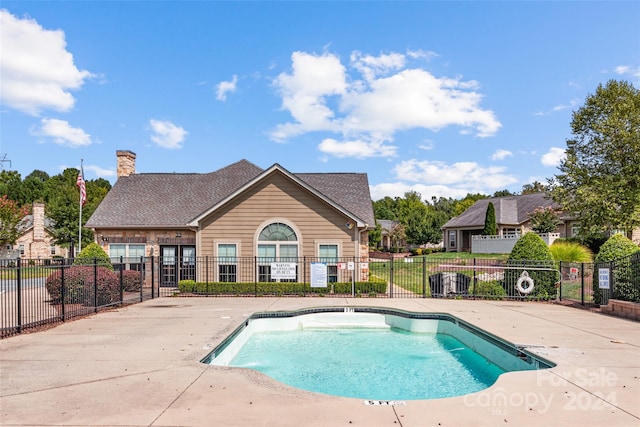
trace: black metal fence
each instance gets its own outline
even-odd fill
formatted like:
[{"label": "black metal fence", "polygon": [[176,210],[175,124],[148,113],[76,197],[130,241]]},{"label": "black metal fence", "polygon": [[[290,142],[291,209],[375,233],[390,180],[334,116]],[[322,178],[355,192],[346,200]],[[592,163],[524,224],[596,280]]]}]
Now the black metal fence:
[{"label": "black metal fence", "polygon": [[138,269],[131,269],[130,265],[116,259],[108,268],[96,262],[83,266],[73,265],[73,259],[56,258],[41,260],[0,260],[0,337],[2,338],[46,325],[65,321],[71,318],[90,314],[109,307],[138,302],[159,296],[158,289],[153,287],[151,278],[146,275],[144,268],[145,264],[151,265],[151,260],[145,260],[143,264],[137,264]]},{"label": "black metal fence", "polygon": [[180,295],[225,296],[304,296],[382,298],[460,298],[534,300],[568,300],[583,304],[607,304],[609,297],[640,301],[640,253],[628,258],[603,264],[529,261],[508,261],[503,259],[414,257],[370,260],[363,262],[355,258],[342,258],[180,257],[113,258],[108,266],[95,262],[89,265],[73,265],[73,259],[33,260],[0,260],[0,337],[10,336],[28,329],[96,312],[109,307],[139,302],[152,298]]}]

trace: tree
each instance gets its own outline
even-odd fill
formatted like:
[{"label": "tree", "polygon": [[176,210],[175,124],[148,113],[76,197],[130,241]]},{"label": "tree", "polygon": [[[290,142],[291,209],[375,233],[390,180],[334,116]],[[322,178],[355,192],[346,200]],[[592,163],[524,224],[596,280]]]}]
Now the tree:
[{"label": "tree", "polygon": [[603,290],[599,288],[599,267],[605,268],[610,266],[609,262],[616,261],[616,267],[612,272],[612,280],[614,284],[614,288],[613,297],[617,299],[640,302],[640,293],[637,286],[633,284],[635,279],[637,284],[638,272],[637,262],[631,263],[630,256],[640,251],[640,247],[624,236],[617,234],[609,238],[601,247],[599,252],[594,259],[595,265],[593,276],[593,293],[594,303],[599,305],[602,301],[602,294]]},{"label": "tree", "polygon": [[495,192],[492,197],[497,198],[502,197],[515,196],[516,194],[506,189],[504,189]]},{"label": "tree", "polygon": [[543,184],[538,181],[534,181],[533,183],[523,185],[521,193],[522,195],[539,193],[546,192],[547,192],[549,187],[548,186]]},{"label": "tree", "polygon": [[555,231],[557,227],[561,222],[557,214],[552,207],[538,207],[532,212],[527,214],[531,223],[531,229],[535,232],[540,234],[545,233],[550,233]]},{"label": "tree", "polygon": [[497,228],[495,212],[495,208],[492,202],[489,202],[487,208],[485,215],[485,222],[483,231],[481,235],[497,235]]},{"label": "tree", "polygon": [[580,234],[586,236],[613,229],[621,229],[629,232],[640,225],[640,91],[628,82],[611,80],[605,85],[599,84],[594,95],[587,97],[584,105],[574,112],[571,124],[572,138],[567,140],[566,157],[559,166],[560,173],[549,180],[551,197],[562,206],[563,210],[580,219]]},{"label": "tree", "polygon": [[369,248],[377,248],[381,241],[382,237],[382,232],[381,225],[376,220],[376,227],[368,232],[368,244]]},{"label": "tree", "polygon": [[24,216],[28,214],[29,212],[27,207],[20,207],[17,202],[11,200],[4,194],[0,199],[0,247],[4,247],[15,244],[16,241],[19,236],[19,231],[17,226]]}]

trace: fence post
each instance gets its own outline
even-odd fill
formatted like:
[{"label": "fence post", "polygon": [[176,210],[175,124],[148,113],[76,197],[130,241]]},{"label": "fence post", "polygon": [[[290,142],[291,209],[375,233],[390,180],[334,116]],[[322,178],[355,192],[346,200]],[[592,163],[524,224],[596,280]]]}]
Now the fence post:
[{"label": "fence post", "polygon": [[140,258],[140,280],[141,284],[140,295],[140,302],[144,301],[143,300],[143,294],[144,274],[144,258],[142,255]]},{"label": "fence post", "polygon": [[390,279],[389,298],[393,298],[394,277],[394,267],[393,269],[394,258],[393,253],[391,253],[390,264],[390,273],[389,275]]},{"label": "fence post", "polygon": [[120,256],[120,272],[119,276],[120,292],[120,303],[122,306],[124,298],[123,281],[123,273],[124,269],[123,256]]},{"label": "fence post", "polygon": [[584,262],[582,262],[581,265],[581,305],[583,305],[585,304],[584,297],[585,293],[584,284]]},{"label": "fence post", "polygon": [[17,318],[18,333],[22,332],[22,302],[21,269],[21,259],[17,257],[16,261],[16,265],[17,269],[16,273],[17,283],[17,314],[18,320]]},{"label": "fence post", "polygon": [[562,301],[562,260],[559,261],[559,266],[560,280],[558,284],[558,300],[561,301]]},{"label": "fence post", "polygon": [[259,278],[258,267],[258,257],[256,256],[254,256],[254,296],[257,296],[258,290],[258,283],[257,283]]},{"label": "fence post", "polygon": [[[151,255],[151,261],[150,265],[151,269],[151,296],[152,300],[154,298],[155,280],[155,268],[154,255]],[[158,298],[160,295],[160,288],[158,291]]]},{"label": "fence post", "polygon": [[473,292],[474,300],[477,293],[477,285],[478,281],[477,276],[477,271],[476,267],[477,263],[475,256],[473,259],[473,267],[474,265],[473,274]]},{"label": "fence post", "polygon": [[423,256],[422,259],[422,293],[423,298],[426,298],[427,280],[427,269],[426,256]]},{"label": "fence post", "polygon": [[65,300],[66,296],[65,287],[65,274],[64,276],[65,268],[65,262],[62,262],[61,265],[61,315],[62,319],[61,319],[64,323],[65,319]]},{"label": "fence post", "polygon": [[97,260],[98,259],[94,258],[94,293],[93,297],[94,312],[96,312],[97,314],[98,308],[98,273],[97,268],[98,270]]}]

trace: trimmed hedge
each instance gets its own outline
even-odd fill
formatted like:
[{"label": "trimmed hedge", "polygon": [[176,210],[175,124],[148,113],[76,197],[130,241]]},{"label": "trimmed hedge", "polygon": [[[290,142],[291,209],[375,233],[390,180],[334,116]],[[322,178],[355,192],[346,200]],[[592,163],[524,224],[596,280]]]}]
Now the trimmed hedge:
[{"label": "trimmed hedge", "polygon": [[123,290],[127,292],[140,292],[142,285],[142,281],[141,276],[139,271],[131,270],[123,270]]},{"label": "trimmed hedge", "polygon": [[[229,282],[198,282],[191,280],[185,280],[179,282],[178,290],[182,293],[192,293],[216,295],[284,295],[327,294],[331,293],[340,294],[352,294],[352,283],[348,282],[343,282],[329,283],[326,288],[312,288],[309,283],[291,282],[253,282],[249,283]],[[386,293],[386,281],[378,281],[375,280],[367,282],[355,282],[355,294],[365,294],[369,295]]]},{"label": "trimmed hedge", "polygon": [[[64,272],[65,297],[64,304],[81,304],[89,306],[94,306],[94,293],[96,280],[97,278],[97,301],[98,305],[106,305],[120,300],[120,290],[119,279],[115,272],[105,267],[101,266],[97,267],[97,275],[95,274],[93,266],[73,266],[68,268]],[[52,303],[62,303],[62,275],[60,270],[58,270],[48,276],[45,283],[46,288],[51,298]]]}]

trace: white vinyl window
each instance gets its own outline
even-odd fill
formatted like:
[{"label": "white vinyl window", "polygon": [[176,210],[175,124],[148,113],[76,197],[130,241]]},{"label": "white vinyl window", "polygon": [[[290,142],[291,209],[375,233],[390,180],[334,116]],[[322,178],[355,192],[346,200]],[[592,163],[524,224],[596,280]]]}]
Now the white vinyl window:
[{"label": "white vinyl window", "polygon": [[237,248],[236,244],[229,244],[223,243],[217,245],[218,265],[218,281],[223,282],[237,282]]},{"label": "white vinyl window", "polygon": [[327,265],[327,281],[330,283],[334,283],[338,281],[338,244],[320,244],[318,248],[319,260]]},{"label": "white vinyl window", "polygon": [[146,249],[144,244],[109,244],[109,256],[116,269],[124,268],[126,270],[134,270],[139,271],[143,268],[143,263],[141,263],[141,258],[145,256],[145,251]]},{"label": "white vinyl window", "polygon": [[449,232],[449,247],[454,248],[456,247],[456,231],[452,231],[454,230],[450,231]]},{"label": "white vinyl window", "polygon": [[[271,276],[271,262],[287,262],[298,263],[298,237],[295,231],[288,225],[279,222],[275,222],[268,225],[262,229],[258,237],[257,253],[258,255],[258,282],[265,282],[276,281]],[[293,279],[281,279],[281,281],[297,281],[297,277]]]}]

